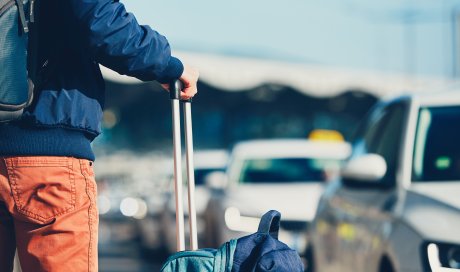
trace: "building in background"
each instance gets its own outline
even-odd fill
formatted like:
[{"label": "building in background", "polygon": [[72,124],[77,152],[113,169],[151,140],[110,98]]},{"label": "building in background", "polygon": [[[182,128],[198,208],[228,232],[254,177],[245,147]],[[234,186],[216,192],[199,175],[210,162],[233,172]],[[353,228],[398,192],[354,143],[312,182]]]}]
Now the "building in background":
[{"label": "building in background", "polygon": [[[362,0],[294,1],[257,1],[245,2],[238,0],[222,3],[206,0],[195,3],[184,3],[177,0],[156,3],[141,0],[124,4],[137,15],[140,22],[148,24],[166,35],[171,42],[174,54],[200,69],[201,74],[200,91],[194,102],[195,141],[198,148],[228,148],[236,141],[255,138],[306,137],[312,129],[332,129],[340,131],[347,140],[351,139],[356,124],[379,98],[408,92],[435,91],[455,88],[459,85],[456,78],[460,65],[458,48],[460,33],[458,24],[460,0],[445,1],[423,0],[371,2]],[[168,98],[156,83],[144,83],[104,70],[108,88],[107,109],[104,116],[105,132],[95,144],[102,150],[126,148],[146,150],[170,147],[170,119]]]}]

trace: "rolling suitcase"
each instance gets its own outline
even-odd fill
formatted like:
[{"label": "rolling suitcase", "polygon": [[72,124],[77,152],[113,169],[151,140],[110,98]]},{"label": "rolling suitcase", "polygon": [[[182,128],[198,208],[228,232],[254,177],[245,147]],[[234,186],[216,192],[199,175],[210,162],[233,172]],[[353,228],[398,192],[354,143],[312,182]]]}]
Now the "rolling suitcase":
[{"label": "rolling suitcase", "polygon": [[[191,109],[192,100],[182,101],[180,97],[182,83],[177,80],[170,84],[170,93],[173,121],[173,144],[175,200],[176,208],[176,237],[177,253],[170,256],[161,269],[162,272],[204,272],[208,271],[219,272],[237,272],[264,271],[297,272],[304,271],[302,262],[297,252],[278,240],[278,234],[281,216],[279,212],[272,210],[263,215],[256,233],[237,239],[230,240],[217,249],[198,249],[197,228],[196,221],[194,171],[193,160],[193,143]],[[191,250],[185,250],[185,233],[183,203],[181,152],[180,103],[183,103],[185,135],[186,163],[188,182],[188,204],[189,212],[190,244]]]}]

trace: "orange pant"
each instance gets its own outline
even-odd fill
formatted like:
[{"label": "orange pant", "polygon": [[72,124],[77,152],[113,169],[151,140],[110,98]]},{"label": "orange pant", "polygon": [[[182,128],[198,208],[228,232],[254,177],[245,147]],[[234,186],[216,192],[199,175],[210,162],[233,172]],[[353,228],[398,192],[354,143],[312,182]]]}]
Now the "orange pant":
[{"label": "orange pant", "polygon": [[96,203],[96,185],[91,161],[66,157],[12,157],[4,158],[0,157],[0,272],[12,271],[14,253],[17,247],[21,267],[23,272],[53,271],[65,272],[78,271],[97,271],[97,240],[98,218]]}]

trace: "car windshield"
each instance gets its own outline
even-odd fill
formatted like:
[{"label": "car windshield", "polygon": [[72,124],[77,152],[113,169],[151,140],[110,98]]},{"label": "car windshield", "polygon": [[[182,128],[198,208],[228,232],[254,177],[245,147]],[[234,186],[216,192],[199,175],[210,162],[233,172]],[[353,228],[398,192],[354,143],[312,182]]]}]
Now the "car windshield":
[{"label": "car windshield", "polygon": [[239,181],[241,183],[275,183],[298,182],[316,182],[325,180],[324,169],[330,165],[338,166],[339,162],[338,160],[324,160],[301,158],[275,158],[271,159],[249,159],[244,162]]},{"label": "car windshield", "polygon": [[437,181],[460,181],[460,146],[459,142],[460,136],[460,106],[453,107],[425,107],[420,110],[415,143],[413,163],[413,180],[418,182]]}]

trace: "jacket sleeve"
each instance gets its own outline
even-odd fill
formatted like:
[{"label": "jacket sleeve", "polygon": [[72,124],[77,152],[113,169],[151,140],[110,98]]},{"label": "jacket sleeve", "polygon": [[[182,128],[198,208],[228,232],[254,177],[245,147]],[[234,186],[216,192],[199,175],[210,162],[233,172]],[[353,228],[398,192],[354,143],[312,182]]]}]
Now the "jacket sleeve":
[{"label": "jacket sleeve", "polygon": [[171,55],[171,50],[167,39],[149,27],[139,25],[134,15],[126,11],[124,5],[117,1],[109,0],[67,0],[70,5],[70,11],[75,18],[78,29],[85,44],[93,55],[94,59],[101,64],[122,74],[132,76],[144,81],[155,80],[165,83],[180,77],[184,69],[181,61]]}]

